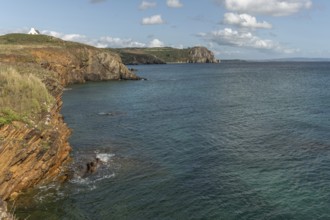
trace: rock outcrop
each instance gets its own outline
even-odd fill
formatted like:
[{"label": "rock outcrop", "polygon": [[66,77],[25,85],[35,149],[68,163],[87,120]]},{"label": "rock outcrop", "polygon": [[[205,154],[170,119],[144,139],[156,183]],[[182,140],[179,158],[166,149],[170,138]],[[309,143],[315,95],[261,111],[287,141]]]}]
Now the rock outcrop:
[{"label": "rock outcrop", "polygon": [[90,47],[80,47],[78,48],[70,48],[69,50],[61,48],[38,48],[29,51],[29,52],[35,60],[35,62],[39,64],[43,67],[58,73],[58,77],[63,85],[78,83],[83,83],[87,81],[121,80],[138,80],[140,78],[130,71],[128,69],[121,61],[120,57],[116,54],[106,51]]},{"label": "rock outcrop", "polygon": [[63,40],[49,36],[43,35],[10,34],[8,35],[0,36],[0,43],[1,47],[0,52],[0,62],[16,64],[19,63],[31,63],[39,65],[46,69],[54,71],[58,74],[57,78],[65,85],[76,83],[83,83],[87,81],[118,80],[138,80],[140,78],[130,71],[123,63],[119,55],[108,50],[97,48],[79,43],[63,41]]},{"label": "rock outcrop", "polygon": [[190,49],[189,50],[189,56],[187,62],[190,63],[218,63],[219,61],[215,59],[213,52],[204,47],[194,47]]}]

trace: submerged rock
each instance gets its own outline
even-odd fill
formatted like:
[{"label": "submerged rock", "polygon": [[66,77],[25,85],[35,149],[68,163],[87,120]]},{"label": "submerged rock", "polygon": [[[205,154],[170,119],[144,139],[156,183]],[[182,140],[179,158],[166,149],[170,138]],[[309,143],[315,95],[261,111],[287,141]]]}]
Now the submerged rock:
[{"label": "submerged rock", "polygon": [[98,170],[102,165],[104,163],[100,158],[96,157],[92,159],[81,158],[72,165],[70,169],[70,174],[68,179],[86,178],[93,174],[97,173]]}]

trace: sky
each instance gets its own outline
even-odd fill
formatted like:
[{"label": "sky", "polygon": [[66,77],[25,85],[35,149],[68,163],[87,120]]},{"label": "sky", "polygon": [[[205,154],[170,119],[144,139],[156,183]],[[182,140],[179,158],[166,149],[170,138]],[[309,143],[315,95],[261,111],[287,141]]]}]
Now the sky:
[{"label": "sky", "polygon": [[100,48],[105,47],[119,48],[124,47],[155,47],[168,46],[178,48],[184,48],[196,46],[204,46],[211,50],[218,59],[268,59],[293,57],[330,58],[330,27],[330,0],[324,0],[55,0],[0,0],[0,34],[13,33],[27,33],[33,26],[43,34],[51,35],[65,40],[76,41],[92,45]]}]

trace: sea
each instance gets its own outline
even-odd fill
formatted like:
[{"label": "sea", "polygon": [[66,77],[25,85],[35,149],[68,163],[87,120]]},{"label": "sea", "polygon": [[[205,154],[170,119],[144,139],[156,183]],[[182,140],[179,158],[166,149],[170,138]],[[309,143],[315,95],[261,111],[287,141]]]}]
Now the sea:
[{"label": "sea", "polygon": [[[132,66],[138,75],[148,80],[96,82],[70,86],[64,93],[62,113],[66,122],[73,132],[70,140],[73,162],[71,166],[76,171],[72,179],[63,184],[51,184],[26,192],[16,202],[14,211],[20,219],[89,219],[93,220],[122,219],[142,220],[147,219],[288,219],[330,219],[330,62],[244,62],[218,64],[177,64]],[[97,171],[90,174],[83,174],[87,162],[100,158]]]}]

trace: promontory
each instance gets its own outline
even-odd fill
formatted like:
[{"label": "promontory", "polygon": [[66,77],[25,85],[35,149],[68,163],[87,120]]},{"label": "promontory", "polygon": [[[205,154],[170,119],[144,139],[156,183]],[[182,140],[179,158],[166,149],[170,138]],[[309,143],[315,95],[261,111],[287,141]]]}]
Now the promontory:
[{"label": "promontory", "polygon": [[213,52],[204,47],[194,47],[182,49],[175,48],[169,47],[143,48],[126,48],[108,49],[111,51],[118,53],[121,57],[123,63],[128,65],[145,64],[154,64],[177,63],[219,63],[220,61],[215,58]]}]

